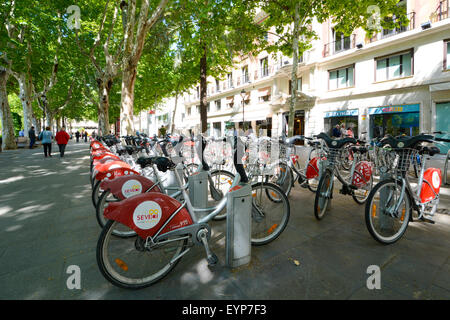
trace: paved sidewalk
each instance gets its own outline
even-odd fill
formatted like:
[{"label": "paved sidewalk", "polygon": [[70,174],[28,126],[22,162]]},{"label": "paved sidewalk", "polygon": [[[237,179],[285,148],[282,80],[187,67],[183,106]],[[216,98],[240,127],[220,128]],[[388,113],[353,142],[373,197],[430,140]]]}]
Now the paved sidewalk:
[{"label": "paved sidewalk", "polygon": [[[55,151],[52,158],[44,158],[42,148],[32,150],[24,149],[0,153],[0,299],[238,299],[450,299],[450,214],[437,214],[435,225],[412,223],[401,241],[391,246],[382,246],[373,240],[366,229],[363,213],[364,206],[359,206],[349,197],[338,194],[337,185],[331,209],[321,222],[316,221],[313,214],[314,195],[296,185],[291,196],[291,217],[287,228],[279,238],[269,245],[252,248],[252,260],[250,265],[231,270],[225,266],[225,230],[223,222],[212,222],[212,248],[220,260],[216,267],[208,268],[202,247],[194,247],[166,278],[150,287],[139,291],[130,291],[115,287],[104,279],[97,267],[95,251],[100,230],[90,198],[89,171],[89,153],[88,144],[69,142],[64,160]],[[381,290],[367,290],[367,267],[377,264],[381,269]],[[68,290],[66,283],[69,276],[66,271],[71,264],[81,268],[81,289]],[[443,209],[448,209],[449,189],[443,189]]]}]

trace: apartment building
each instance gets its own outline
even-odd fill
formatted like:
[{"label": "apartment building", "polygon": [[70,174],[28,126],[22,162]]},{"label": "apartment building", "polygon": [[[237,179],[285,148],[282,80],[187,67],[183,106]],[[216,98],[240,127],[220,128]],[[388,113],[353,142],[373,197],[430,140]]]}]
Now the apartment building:
[{"label": "apartment building", "polygon": [[[313,24],[312,28],[318,33],[319,39],[314,41],[311,50],[305,52],[298,67],[299,91],[295,110],[294,133],[309,135],[330,131],[338,123],[352,128],[356,135],[374,137],[388,133],[413,135],[437,130],[450,131],[450,37],[449,0],[403,0],[399,2],[410,20],[409,24],[393,30],[383,30],[369,39],[363,30],[356,30],[350,37],[336,32],[330,22]],[[255,132],[271,136],[276,136],[287,130],[290,92],[290,79],[292,60],[279,54],[274,56],[262,51],[258,56],[239,57],[234,67],[224,79],[208,78],[208,131],[210,135],[220,136],[236,128],[252,128]],[[179,110],[183,115],[181,122],[175,122],[177,129],[186,132],[190,129],[198,133],[200,129],[199,91],[198,87],[183,96]],[[268,34],[269,40],[275,35]]]}]

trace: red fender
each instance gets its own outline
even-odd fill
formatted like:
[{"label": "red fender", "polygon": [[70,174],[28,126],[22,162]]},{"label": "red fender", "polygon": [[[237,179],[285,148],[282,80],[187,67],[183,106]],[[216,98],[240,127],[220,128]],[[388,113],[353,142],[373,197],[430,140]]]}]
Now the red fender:
[{"label": "red fender", "polygon": [[120,159],[119,157],[111,156],[105,156],[99,159],[94,159],[93,161],[93,165],[94,167],[100,164],[103,164],[108,163],[114,161],[120,161]]},{"label": "red fender", "polygon": [[[424,181],[421,188],[420,198],[422,203],[429,202],[435,198],[435,193],[439,195],[441,184],[442,178],[442,174],[440,169],[436,168],[428,168],[424,173],[423,177]],[[429,185],[425,182],[426,181],[431,184]]]},{"label": "red fender", "polygon": [[111,152],[111,150],[105,147],[99,147],[94,149],[93,150],[92,148],[91,153],[102,152]]},{"label": "red fender", "polygon": [[102,154],[97,154],[92,157],[92,160],[99,160],[107,157],[117,159],[115,160],[120,160],[122,159],[118,156],[114,154],[110,153],[100,153]]},{"label": "red fender", "polygon": [[[181,204],[176,200],[163,193],[150,192],[137,195],[119,202],[111,202],[104,211],[105,218],[116,221],[128,227],[133,230],[143,239],[147,239],[148,236],[153,237],[156,233],[164,224],[176,210],[180,208]],[[192,218],[186,208],[182,208],[177,214],[165,227],[160,234],[175,230],[179,228],[193,224]]]},{"label": "red fender", "polygon": [[101,142],[97,141],[93,140],[95,141],[93,141],[90,143],[90,147],[93,149],[97,149],[103,147],[104,149],[104,145]]},{"label": "red fender", "polygon": [[291,159],[294,165],[295,165],[299,158],[299,156],[297,155],[291,155]]},{"label": "red fender", "polygon": [[363,187],[368,182],[369,182],[372,175],[372,166],[370,162],[366,161],[361,161],[356,164],[355,169],[352,180],[352,185],[353,185],[359,188]]},{"label": "red fender", "polygon": [[107,171],[101,172],[94,172],[94,176],[96,180],[98,180],[102,181],[105,179],[112,180],[116,178],[121,176],[134,175],[140,175],[140,173],[130,168],[122,167],[118,168],[113,168]]},{"label": "red fender", "polygon": [[[99,187],[103,190],[108,190],[116,197],[121,200],[146,192],[154,185],[153,181],[143,176],[137,175],[126,175],[124,176],[118,176],[111,180],[109,178],[102,181]],[[160,188],[156,185],[150,192],[161,192]]]},{"label": "red fender", "polygon": [[[309,161],[306,171],[306,177],[307,179],[311,179],[315,178],[319,175],[319,171],[318,164],[319,157],[315,157]],[[324,160],[325,158],[321,159]]]}]

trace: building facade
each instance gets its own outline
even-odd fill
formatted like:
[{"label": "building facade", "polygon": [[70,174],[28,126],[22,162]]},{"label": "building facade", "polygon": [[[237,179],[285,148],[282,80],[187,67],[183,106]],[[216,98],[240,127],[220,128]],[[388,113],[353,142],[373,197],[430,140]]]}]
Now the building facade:
[{"label": "building facade", "polygon": [[[363,30],[357,30],[349,37],[334,31],[333,26],[329,21],[321,24],[316,22],[311,26],[319,36],[310,49],[301,57],[297,72],[299,80],[299,91],[296,105],[294,134],[314,135],[324,131],[329,133],[337,123],[352,128],[355,136],[374,137],[388,133],[413,135],[437,130],[450,131],[450,36],[449,0],[403,0],[399,2],[410,20],[408,25],[392,30],[383,30],[369,39]],[[233,69],[222,79],[208,78],[207,100],[208,104],[208,135],[223,136],[230,130],[251,128],[255,132],[263,135],[278,136],[287,131],[292,63],[292,59],[281,55],[272,55],[262,51],[258,56],[239,57]],[[186,133],[190,130],[200,133],[199,86],[180,97],[175,126],[178,131]],[[268,34],[269,42],[274,35]]]}]

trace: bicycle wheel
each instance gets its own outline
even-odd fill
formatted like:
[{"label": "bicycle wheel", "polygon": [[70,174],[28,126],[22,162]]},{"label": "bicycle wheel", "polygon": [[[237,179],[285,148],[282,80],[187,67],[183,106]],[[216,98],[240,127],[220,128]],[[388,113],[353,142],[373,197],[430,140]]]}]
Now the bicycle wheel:
[{"label": "bicycle wheel", "polygon": [[[208,200],[208,205],[211,207],[216,206],[228,192],[232,184],[235,177],[231,172],[224,170],[216,170],[211,172],[211,176],[214,187],[217,191],[219,191],[217,195],[213,195],[211,191],[211,185]],[[218,221],[222,220],[226,218],[227,211],[225,207],[218,215],[213,218],[213,220]],[[218,196],[222,196],[219,199]]]},{"label": "bicycle wheel", "polygon": [[370,193],[373,187],[373,176],[371,176],[370,179],[365,185],[358,189],[354,190],[354,192],[352,196],[355,202],[361,205],[362,204],[364,204],[367,200]]},{"label": "bicycle wheel", "polygon": [[[380,182],[373,188],[368,198],[365,209],[365,221],[369,232],[374,239],[383,244],[390,244],[395,242],[400,239],[406,230],[412,213],[411,200],[407,192],[405,192],[403,198],[400,200],[401,188],[401,183],[392,179],[388,179]],[[393,212],[396,205],[400,204],[397,212]]]},{"label": "bicycle wheel", "polygon": [[[101,228],[103,228],[109,220],[104,217],[104,210],[108,207],[109,203],[114,202],[119,202],[120,200],[115,197],[114,196],[109,190],[105,190],[101,195],[97,204],[96,211],[96,215],[97,221]],[[120,230],[114,230],[113,235],[120,237],[128,237],[135,236],[136,234],[133,230],[125,232],[124,232]]]},{"label": "bicycle wheel", "polygon": [[253,184],[252,185],[252,210],[251,241],[252,245],[264,245],[276,239],[283,231],[287,225],[290,215],[290,206],[288,198],[281,188],[272,183],[262,182],[258,182]]},{"label": "bicycle wheel", "polygon": [[319,181],[316,193],[314,207],[314,214],[317,220],[322,220],[327,209],[329,202],[331,198],[333,187],[333,177],[331,171],[327,169],[323,174]]},{"label": "bicycle wheel", "polygon": [[99,268],[104,277],[113,284],[120,287],[130,289],[138,289],[146,287],[156,282],[166,276],[176,265],[180,259],[179,255],[184,251],[188,239],[182,238],[167,239],[171,241],[160,241],[150,248],[144,249],[145,240],[137,236],[126,238],[118,238],[113,236],[113,230],[121,230],[128,232],[129,228],[113,220],[109,220],[103,229],[98,241],[96,255]]},{"label": "bicycle wheel", "polygon": [[266,176],[265,182],[273,183],[277,185],[284,191],[287,196],[289,196],[293,183],[293,176],[292,169],[286,164],[282,162],[277,163],[273,168],[273,174],[270,176]]},{"label": "bicycle wheel", "polygon": [[97,204],[99,200],[100,194],[104,191],[100,189],[101,180],[96,180],[92,190],[92,192],[91,196],[92,202],[95,208],[97,207]]}]

